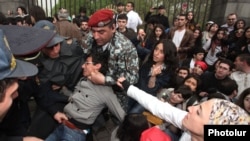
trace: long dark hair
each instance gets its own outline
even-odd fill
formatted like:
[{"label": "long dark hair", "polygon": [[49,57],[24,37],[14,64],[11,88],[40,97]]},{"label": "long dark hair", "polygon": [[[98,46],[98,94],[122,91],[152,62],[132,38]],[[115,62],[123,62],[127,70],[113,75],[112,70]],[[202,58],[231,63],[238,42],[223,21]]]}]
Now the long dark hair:
[{"label": "long dark hair", "polygon": [[250,113],[247,111],[246,110],[246,108],[244,106],[244,101],[245,97],[249,95],[250,93],[250,88],[245,89],[242,93],[241,93],[237,102],[235,103],[245,110],[249,115]]},{"label": "long dark hair", "polygon": [[175,72],[175,71],[178,66],[177,50],[175,45],[171,40],[165,39],[161,39],[163,40],[160,40],[155,44],[153,49],[150,54],[148,59],[148,60],[145,62],[150,64],[152,65],[156,63],[153,60],[154,50],[158,44],[162,43],[163,45],[164,59],[164,63],[166,66],[166,70],[168,71]]}]

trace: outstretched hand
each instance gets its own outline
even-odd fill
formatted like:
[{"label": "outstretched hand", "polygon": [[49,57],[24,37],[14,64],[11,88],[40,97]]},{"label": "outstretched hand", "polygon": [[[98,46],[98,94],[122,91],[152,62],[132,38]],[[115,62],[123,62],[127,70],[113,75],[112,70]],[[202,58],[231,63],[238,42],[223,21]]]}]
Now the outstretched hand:
[{"label": "outstretched hand", "polygon": [[95,72],[91,72],[91,74],[88,78],[89,80],[95,84],[104,85],[105,83],[105,77],[102,73],[98,71],[93,71]]},{"label": "outstretched hand", "polygon": [[119,79],[118,77],[117,84],[118,86],[122,88],[127,92],[128,88],[129,88],[130,84],[125,78],[126,77],[120,77]]}]

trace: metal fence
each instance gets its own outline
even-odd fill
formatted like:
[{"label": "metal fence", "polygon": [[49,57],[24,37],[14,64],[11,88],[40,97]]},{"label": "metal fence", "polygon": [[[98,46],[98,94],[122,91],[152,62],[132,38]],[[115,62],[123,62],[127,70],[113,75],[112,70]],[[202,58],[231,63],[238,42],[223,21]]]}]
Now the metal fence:
[{"label": "metal fence", "polygon": [[[143,19],[145,15],[149,10],[151,7],[155,7],[160,5],[164,5],[166,8],[166,14],[169,18],[170,24],[172,23],[173,19],[176,15],[190,11],[194,11],[194,15],[195,21],[201,25],[201,27],[204,27],[205,22],[208,20],[211,3],[212,0],[128,0],[134,2],[135,6],[135,11],[137,11],[141,17]],[[71,15],[76,15],[80,13],[78,11],[81,6],[83,6],[87,8],[87,15],[91,15],[92,13],[98,9],[105,8],[110,8],[115,10],[116,8],[115,4],[116,5],[121,0],[34,0],[29,3],[28,6],[37,5],[41,6],[46,12],[47,16],[51,16],[55,13],[61,8],[65,8],[69,11]],[[122,1],[125,4],[129,1]]]}]

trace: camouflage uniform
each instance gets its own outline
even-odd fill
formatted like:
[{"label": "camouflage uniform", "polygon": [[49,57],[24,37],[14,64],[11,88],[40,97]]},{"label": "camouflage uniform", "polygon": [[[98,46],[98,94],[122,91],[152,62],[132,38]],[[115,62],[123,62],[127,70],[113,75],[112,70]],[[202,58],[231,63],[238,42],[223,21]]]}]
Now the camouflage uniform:
[{"label": "camouflage uniform", "polygon": [[[116,81],[118,77],[124,76],[129,83],[130,81],[130,84],[134,84],[137,83],[139,75],[138,74],[139,66],[139,62],[137,53],[136,49],[133,45],[130,40],[125,37],[125,36],[118,32],[115,32],[114,36],[111,40],[110,44],[108,48],[109,52],[109,68],[107,73],[105,77],[105,85],[112,85],[116,84]],[[89,51],[91,50],[94,40],[91,33],[89,33],[86,42]]]},{"label": "camouflage uniform", "polygon": [[[107,72],[105,76],[105,85],[115,86],[116,85],[116,81],[119,77],[124,76],[129,83],[130,81],[130,84],[134,84],[137,83],[139,75],[138,73],[139,67],[139,61],[136,49],[130,40],[120,33],[119,32],[115,32],[114,36],[111,40],[105,52],[108,52],[109,58],[108,65],[109,67]],[[114,90],[117,95],[118,100],[125,112],[126,111],[127,113],[127,108],[128,98],[124,92],[118,91]],[[94,45],[95,43],[92,34],[90,33],[87,38],[86,43],[88,52],[92,50],[91,49],[95,47]],[[102,47],[98,47],[96,48],[100,48]]]}]

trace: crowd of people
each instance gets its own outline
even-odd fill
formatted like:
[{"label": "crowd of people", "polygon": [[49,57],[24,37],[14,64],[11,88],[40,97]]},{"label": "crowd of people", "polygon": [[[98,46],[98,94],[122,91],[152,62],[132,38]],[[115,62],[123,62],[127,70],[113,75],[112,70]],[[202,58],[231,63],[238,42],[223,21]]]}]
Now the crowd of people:
[{"label": "crowd of people", "polygon": [[[244,19],[240,19],[236,13],[228,14],[225,24],[220,25],[214,21],[207,21],[204,31],[195,20],[193,11],[182,13],[175,16],[172,25],[165,14],[166,10],[164,5],[152,7],[143,19],[135,10],[135,5],[132,1],[125,4],[119,2],[116,10],[106,9],[97,10],[91,15],[87,16],[87,8],[81,7],[77,16],[72,19],[68,10],[62,8],[52,17],[47,17],[43,9],[38,6],[34,6],[27,10],[23,6],[17,7],[17,15],[13,17],[6,17],[0,12],[0,62],[1,66],[0,73],[0,140],[22,141],[54,141],[58,140],[75,141],[93,141],[94,127],[101,128],[106,120],[111,120],[117,126],[112,133],[110,141],[145,141],[149,140],[156,141],[204,141],[204,125],[250,125],[250,28]],[[32,98],[36,104],[35,112],[31,114],[29,102]]]}]

